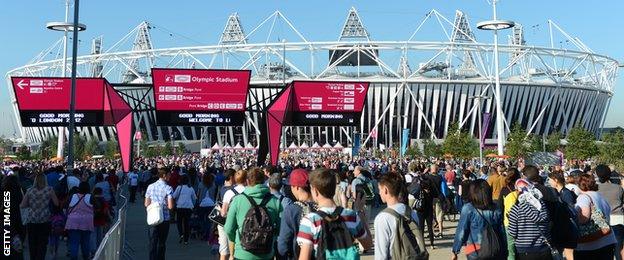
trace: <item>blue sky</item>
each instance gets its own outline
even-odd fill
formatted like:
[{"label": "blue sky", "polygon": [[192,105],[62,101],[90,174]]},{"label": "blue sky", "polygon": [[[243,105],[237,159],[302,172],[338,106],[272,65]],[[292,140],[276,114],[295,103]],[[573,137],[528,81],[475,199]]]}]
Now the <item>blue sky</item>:
[{"label": "blue sky", "polygon": [[[157,27],[152,33],[158,39],[154,41],[155,48],[217,43],[222,29],[229,14],[237,11],[247,32],[276,10],[281,10],[308,39],[317,41],[336,40],[350,6],[356,7],[373,39],[384,40],[403,40],[408,38],[428,11],[435,9],[452,20],[455,9],[465,11],[472,24],[491,18],[491,9],[486,0],[341,1],[337,0],[293,1],[250,1],[199,1],[126,0],[86,1],[82,0],[80,13],[81,21],[88,25],[88,30],[81,34],[79,52],[88,52],[92,37],[104,35],[105,50],[143,20],[149,21]],[[607,55],[624,62],[623,34],[624,22],[621,18],[624,2],[620,0],[596,1],[534,0],[504,0],[499,3],[499,18],[517,21],[524,25],[528,45],[544,45],[548,43],[547,19],[552,19],[572,35],[578,37],[595,52]],[[3,75],[11,69],[25,64],[40,52],[61,37],[61,33],[45,30],[45,22],[60,21],[64,18],[64,0],[4,0],[0,9],[0,22],[3,26],[5,38],[0,43],[0,71]],[[616,89],[606,121],[606,126],[624,126],[624,79],[619,75]],[[5,123],[0,125],[0,134],[9,136],[14,133],[10,120],[14,120],[12,108],[8,105],[9,97],[5,79],[0,84],[0,105],[0,120]],[[478,33],[477,37],[480,41],[491,42],[491,34]]]}]

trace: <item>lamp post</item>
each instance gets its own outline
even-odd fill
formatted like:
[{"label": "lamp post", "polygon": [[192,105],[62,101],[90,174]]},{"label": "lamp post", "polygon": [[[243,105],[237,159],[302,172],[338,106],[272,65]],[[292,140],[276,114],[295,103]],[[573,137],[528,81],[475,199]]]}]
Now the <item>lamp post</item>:
[{"label": "lamp post", "polygon": [[[47,23],[46,27],[51,30],[62,31],[65,33],[64,40],[64,62],[63,75],[65,75],[66,66],[67,38],[67,32],[71,31],[73,33],[72,46],[71,86],[70,92],[69,121],[68,147],[67,166],[68,172],[73,170],[74,153],[73,148],[73,139],[75,124],[75,100],[76,78],[78,32],[86,30],[86,26],[79,23],[79,0],[74,0],[74,15],[73,23],[67,23],[69,12],[69,1],[66,1],[66,15],[65,22],[55,22]],[[62,128],[59,134],[59,151],[56,152],[58,157],[59,153],[62,157]]]},{"label": "lamp post", "polygon": [[[65,0],[65,17],[64,22],[50,22],[46,24],[46,28],[50,30],[57,31],[61,31],[64,33],[63,40],[63,62],[62,77],[66,77],[67,65],[67,58],[68,32],[74,31],[74,24],[68,22],[69,18],[70,0]],[[59,127],[59,132],[57,144],[57,158],[63,158],[64,136],[64,127]],[[86,30],[86,25],[78,23],[77,30],[82,31]],[[76,39],[77,37],[73,38]],[[73,71],[73,65],[72,68]]]},{"label": "lamp post", "polygon": [[482,167],[483,165],[483,145],[482,141],[483,141],[482,121],[481,116],[482,118],[481,105],[481,100],[484,99],[489,99],[489,97],[484,95],[475,95],[477,96],[472,96],[468,98],[475,99],[478,107],[477,111],[478,115],[477,121],[478,120],[479,141],[479,147],[480,163]]},{"label": "lamp post", "polygon": [[511,28],[515,25],[513,21],[503,20],[497,20],[496,4],[497,0],[492,0],[493,20],[490,20],[477,23],[477,28],[483,30],[494,30],[494,55],[495,77],[495,89],[496,115],[498,154],[503,156],[505,141],[505,137],[503,116],[500,86],[500,75],[498,45],[498,30],[502,30]]}]

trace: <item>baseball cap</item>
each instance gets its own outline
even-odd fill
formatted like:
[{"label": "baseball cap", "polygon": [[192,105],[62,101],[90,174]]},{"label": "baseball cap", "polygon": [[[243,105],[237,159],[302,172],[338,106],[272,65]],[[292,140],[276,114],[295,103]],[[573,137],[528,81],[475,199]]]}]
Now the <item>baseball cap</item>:
[{"label": "baseball cap", "polygon": [[307,187],[309,184],[309,178],[308,173],[306,170],[302,169],[299,168],[292,171],[289,177],[289,184],[290,186],[303,187]]}]

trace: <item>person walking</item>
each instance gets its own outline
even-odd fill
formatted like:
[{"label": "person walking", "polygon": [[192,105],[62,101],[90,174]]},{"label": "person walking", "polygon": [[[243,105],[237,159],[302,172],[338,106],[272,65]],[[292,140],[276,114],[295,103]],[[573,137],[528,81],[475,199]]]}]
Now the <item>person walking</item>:
[{"label": "person walking", "polygon": [[594,176],[585,172],[579,176],[578,186],[582,193],[577,197],[576,207],[580,234],[578,244],[574,252],[574,259],[587,259],[600,260],[613,259],[615,246],[617,242],[613,231],[609,225],[611,208],[608,202],[598,191],[599,187],[596,183]]},{"label": "person walking", "polygon": [[[417,213],[404,203],[400,198],[401,194],[405,192],[405,187],[403,183],[403,177],[397,174],[386,174],[381,177],[378,185],[382,202],[386,203],[388,207],[380,212],[375,218],[374,222],[375,238],[374,244],[375,260],[396,259],[395,256],[399,257],[400,253],[405,253],[392,250],[398,246],[392,244],[403,239],[408,240],[411,249],[413,247],[414,253],[419,253],[420,256],[425,257],[427,253],[425,248],[423,235],[419,229],[413,230],[407,229],[403,229],[404,232],[410,232],[410,234],[403,233],[399,233],[399,224],[404,224],[403,219],[408,219],[408,222],[418,223],[418,218]],[[397,235],[402,237],[397,239]]]},{"label": "person walking", "polygon": [[179,243],[184,243],[184,245],[188,245],[188,243],[190,232],[190,223],[189,223],[197,197],[195,192],[189,184],[189,179],[187,175],[183,175],[181,178],[180,185],[174,190],[173,197],[175,201],[177,216],[177,226],[179,238]]},{"label": "person walking", "polygon": [[146,208],[153,203],[159,203],[163,212],[163,222],[159,224],[149,227],[148,236],[149,234],[149,260],[160,260],[165,259],[166,243],[169,231],[169,223],[170,217],[169,210],[174,209],[174,202],[172,197],[173,189],[167,184],[168,172],[165,168],[158,169],[158,179],[155,183],[148,185],[145,196],[144,205]]},{"label": "person walking", "polygon": [[129,183],[128,184],[130,196],[129,201],[131,203],[135,203],[137,190],[139,186],[139,176],[133,168],[128,174],[128,179]]},{"label": "person walking", "polygon": [[[251,168],[247,174],[247,182],[248,186],[240,195],[233,198],[230,204],[224,228],[230,242],[234,244],[233,252],[230,252],[234,259],[271,259],[275,256],[275,251],[273,246],[279,229],[279,215],[283,209],[277,198],[270,193],[269,189],[265,184],[265,174],[258,168]],[[264,238],[264,233],[260,235],[254,232],[265,232],[268,230],[250,230],[258,227],[252,227],[248,225],[247,217],[250,210],[254,210],[253,214],[258,218],[262,218],[261,209],[258,208],[263,208],[267,213],[272,229],[272,237],[266,237],[270,240],[265,246],[271,247],[262,249],[250,248],[248,246],[257,247],[259,241],[266,242]],[[253,245],[246,244],[242,241],[248,242]],[[249,233],[250,237],[244,235]]]},{"label": "person walking", "polygon": [[287,205],[282,214],[280,225],[280,231],[277,239],[278,251],[281,256],[290,259],[298,259],[299,255],[299,246],[296,241],[297,236],[299,229],[299,224],[302,218],[303,217],[311,212],[316,211],[317,205],[312,199],[309,183],[309,175],[307,171],[303,169],[294,169],[289,176],[289,185],[296,200],[294,203]]},{"label": "person walking", "polygon": [[69,242],[70,258],[74,260],[78,259],[78,249],[81,248],[83,259],[88,260],[91,255],[90,243],[91,233],[94,229],[94,208],[92,202],[92,198],[89,192],[90,188],[88,182],[81,182],[78,187],[79,191],[70,198],[67,220],[65,228],[69,234]]},{"label": "person walking", "polygon": [[29,208],[28,222],[27,226],[29,255],[31,260],[45,260],[49,235],[51,230],[50,223],[50,218],[51,216],[49,204],[51,200],[54,206],[59,206],[59,201],[52,187],[48,186],[46,176],[39,173],[35,175],[33,187],[30,188],[26,193],[20,205],[21,208]]},{"label": "person walking", "polygon": [[518,201],[511,209],[509,213],[509,225],[508,229],[509,233],[513,238],[515,249],[515,259],[520,260],[548,260],[552,259],[550,245],[549,215],[545,203],[541,200],[542,196],[541,192],[535,188],[532,184],[522,178],[516,181],[515,187],[518,193]]},{"label": "person walking", "polygon": [[[470,202],[463,206],[453,243],[451,259],[456,260],[462,246],[465,246],[464,252],[469,260],[478,259],[485,256],[484,248],[490,253],[489,259],[503,259],[507,257],[507,251],[505,233],[503,227],[503,218],[500,211],[494,203],[492,199],[492,189],[484,179],[478,179],[473,182],[470,191]],[[493,235],[492,239],[498,239],[493,241],[482,241],[484,231],[492,231],[487,233]],[[486,242],[496,242],[499,248],[493,248],[493,245],[483,244]]]},{"label": "person walking", "polygon": [[598,193],[607,200],[611,208],[610,217],[610,224],[617,241],[615,252],[615,258],[619,260],[623,259],[624,255],[623,241],[624,239],[624,191],[621,185],[612,182],[620,179],[614,179],[611,169],[607,165],[601,164],[595,167],[596,174],[598,177]]}]

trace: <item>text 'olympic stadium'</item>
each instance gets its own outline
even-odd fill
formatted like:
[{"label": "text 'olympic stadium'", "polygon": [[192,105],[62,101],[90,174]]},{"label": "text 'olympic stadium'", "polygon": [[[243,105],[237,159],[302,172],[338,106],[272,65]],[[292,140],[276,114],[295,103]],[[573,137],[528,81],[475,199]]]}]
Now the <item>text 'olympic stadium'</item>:
[{"label": "text 'olympic stadium'", "polygon": [[[397,145],[405,128],[411,139],[444,138],[452,124],[457,123],[477,137],[480,118],[486,118],[485,141],[494,145],[497,139],[494,73],[492,33],[484,34],[485,42],[478,41],[467,15],[458,10],[451,20],[435,10],[428,12],[420,23],[414,25],[413,35],[397,36],[398,40],[374,40],[355,8],[350,8],[341,31],[339,20],[336,24],[337,41],[314,41],[308,38],[283,13],[276,11],[251,30],[244,29],[236,12],[228,17],[218,45],[154,48],[152,34],[159,27],[144,21],[109,48],[104,48],[102,36],[91,40],[91,54],[79,56],[77,68],[79,77],[106,77],[135,110],[135,125],[144,132],[143,140],[205,140],[206,145],[256,144],[259,137],[258,117],[284,85],[294,80],[352,81],[359,80],[371,83],[361,120],[358,127],[284,127],[286,143],[338,143],[350,145],[355,134],[362,133],[362,141],[371,135],[372,144]],[[547,25],[551,43],[544,47],[532,46],[526,41],[523,26],[517,22],[511,30],[501,31],[498,49],[500,56],[501,103],[505,133],[517,122],[530,133],[546,135],[554,131],[565,133],[577,124],[597,133],[602,126],[614,89],[619,64],[613,58],[595,53],[579,40],[566,32],[556,23],[549,20]],[[253,71],[245,121],[241,126],[215,127],[156,127],[150,70],[155,67],[168,68],[224,69],[244,69]],[[8,72],[6,78],[18,123],[19,115],[10,81],[10,76],[61,76],[63,69],[63,38],[25,65]],[[30,142],[39,142],[60,132],[58,127],[21,128],[21,136]],[[79,134],[104,141],[114,138],[114,127],[78,127]],[[423,41],[424,26],[434,26],[441,37],[438,41]],[[280,39],[274,35],[279,22],[287,35]],[[563,40],[552,40],[556,36]]]}]

